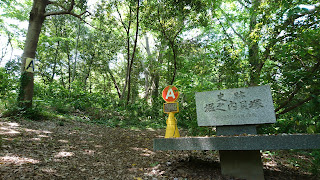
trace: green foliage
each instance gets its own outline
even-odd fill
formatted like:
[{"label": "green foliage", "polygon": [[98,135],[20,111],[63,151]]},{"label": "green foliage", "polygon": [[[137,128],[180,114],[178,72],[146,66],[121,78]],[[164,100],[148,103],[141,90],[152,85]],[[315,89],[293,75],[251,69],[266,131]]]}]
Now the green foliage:
[{"label": "green foliage", "polygon": [[9,78],[10,76],[11,75],[7,74],[6,69],[1,67],[0,68],[0,77],[1,81],[0,88],[0,98],[2,99],[8,92],[9,90],[10,92],[10,88],[12,84],[12,83]]},{"label": "green foliage", "polygon": [[0,88],[0,111],[5,111],[11,107],[11,104],[15,104],[16,100],[16,93],[15,91],[18,85],[18,78],[16,74],[17,72],[17,68],[18,64],[15,64],[15,60],[11,61],[9,61],[4,68],[2,67],[0,67],[0,81],[1,79]]},{"label": "green foliage", "polygon": [[4,110],[4,112],[2,114],[3,117],[9,117],[18,119],[21,118],[38,121],[45,120],[49,120],[53,118],[54,116],[54,114],[50,113],[47,111],[45,111],[44,105],[40,102],[33,103],[36,104],[31,108],[26,109],[19,107],[19,105],[12,101],[5,106],[7,107]]},{"label": "green foliage", "polygon": [[[161,90],[170,82],[175,70],[177,71],[174,83],[180,90],[180,112],[176,115],[179,127],[185,129],[192,135],[211,135],[215,133],[213,129],[197,126],[194,92],[270,84],[279,121],[273,125],[263,125],[258,128],[260,133],[320,133],[319,106],[319,51],[319,6],[314,6],[314,9],[307,9],[299,5],[304,4],[313,5],[318,1],[263,1],[258,4],[247,1],[218,1],[212,2],[200,0],[192,1],[140,1],[138,44],[132,66],[132,72],[128,72],[127,58],[131,57],[134,46],[133,41],[135,34],[137,4],[132,1],[99,1],[92,7],[91,16],[86,17],[91,26],[85,24],[74,16],[47,16],[39,40],[36,57],[36,77],[34,89],[34,108],[24,114],[31,118],[36,118],[38,114],[46,112],[67,116],[75,114],[88,118],[92,122],[105,124],[114,127],[165,127],[166,114],[162,112]],[[5,110],[16,96],[19,70],[14,70],[0,68],[1,83],[0,87],[1,107]],[[19,2],[14,0],[0,2],[5,14],[0,20],[4,22],[5,17],[23,20],[27,18],[33,1]],[[72,12],[77,13],[86,9],[86,1],[76,1],[75,8]],[[125,88],[127,73],[131,73],[131,93],[127,95]],[[1,25],[1,32],[15,34],[10,28],[17,29],[15,25],[7,26]],[[46,10],[53,12],[58,9],[51,4]],[[18,62],[14,61],[7,67],[19,66]],[[26,4],[28,9],[19,8]],[[129,101],[121,102],[128,96]]]},{"label": "green foliage", "polygon": [[320,173],[320,150],[313,150],[311,154],[313,157],[314,158],[312,162],[311,169],[310,168],[311,173],[315,175],[319,175]]},{"label": "green foliage", "polygon": [[[277,123],[270,125],[259,125],[258,133],[268,134],[291,133],[320,133],[320,100],[319,96],[320,82],[320,72],[319,63],[320,51],[319,4],[312,9],[299,6],[317,4],[317,0],[281,1],[215,1],[195,0],[179,1],[175,0],[161,1],[152,0],[140,1],[139,28],[139,37],[131,72],[127,72],[129,64],[125,60],[132,58],[133,43],[135,35],[136,1],[124,1],[98,1],[90,10],[90,16],[81,16],[89,25],[73,16],[48,16],[43,26],[37,48],[33,107],[26,110],[19,107],[16,102],[18,91],[20,65],[17,59],[8,62],[5,68],[0,68],[0,108],[2,115],[33,120],[52,120],[62,127],[65,123],[64,119],[74,119],[85,122],[102,124],[106,126],[136,129],[147,128],[165,128],[168,116],[162,112],[161,90],[167,86],[176,70],[174,85],[178,87],[181,94],[179,100],[180,112],[176,114],[179,129],[187,131],[192,136],[210,136],[216,134],[213,127],[198,127],[195,100],[195,92],[270,84],[277,115]],[[0,2],[2,13],[0,20],[0,33],[5,34],[13,47],[18,46],[20,31],[18,25],[10,23],[12,18],[23,21],[28,19],[32,1],[9,0]],[[310,169],[313,174],[319,174],[320,160],[320,151],[314,151],[310,154],[314,159]],[[76,2],[73,12],[79,14],[86,10],[88,1],[81,0]],[[128,96],[124,89],[128,74],[131,73],[131,92]],[[50,4],[47,8],[47,13],[62,9]],[[298,160],[294,159],[290,163],[294,166],[299,166]],[[121,101],[128,97],[129,101]],[[63,6],[65,1],[59,1]],[[150,165],[155,166],[158,162]]]}]

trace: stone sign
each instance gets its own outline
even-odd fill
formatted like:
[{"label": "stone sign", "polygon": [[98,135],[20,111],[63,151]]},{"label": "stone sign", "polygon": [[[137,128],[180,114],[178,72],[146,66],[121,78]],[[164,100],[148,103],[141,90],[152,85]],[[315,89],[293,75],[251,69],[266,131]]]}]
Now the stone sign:
[{"label": "stone sign", "polygon": [[225,90],[220,90],[205,92],[198,92],[195,94],[196,100],[197,120],[199,126],[212,126],[235,125],[256,124],[275,123],[276,121],[273,103],[271,93],[270,87],[267,85],[263,86],[259,86],[244,88],[229,89]]}]

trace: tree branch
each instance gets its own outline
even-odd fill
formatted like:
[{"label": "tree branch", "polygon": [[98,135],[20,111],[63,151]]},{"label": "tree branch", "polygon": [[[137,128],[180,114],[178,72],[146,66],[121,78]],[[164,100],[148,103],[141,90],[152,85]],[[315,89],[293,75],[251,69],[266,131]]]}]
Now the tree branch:
[{"label": "tree branch", "polygon": [[[275,111],[276,112],[277,112],[288,105],[290,101],[291,101],[301,88],[302,88],[303,84],[301,81],[302,81],[302,78],[300,78],[295,84],[296,86],[294,90],[290,95],[287,100],[282,103]],[[313,73],[319,68],[320,64],[320,58],[318,61],[311,70],[310,73]],[[306,76],[305,78],[307,78]]]},{"label": "tree branch", "polygon": [[279,115],[284,114],[298,107],[311,100],[315,98],[315,96],[319,95],[319,93],[317,93],[313,96],[311,95],[305,99],[301,101],[300,101],[294,105],[290,107],[289,107],[277,114],[276,113],[276,118],[280,117],[279,116]]},{"label": "tree branch", "polygon": [[243,36],[235,30],[229,21],[229,19],[226,13],[219,7],[219,8],[224,16],[225,16],[226,20],[226,21],[235,34],[246,44],[249,45],[249,44]]},{"label": "tree branch", "polygon": [[121,95],[120,89],[117,83],[115,78],[114,77],[112,72],[109,67],[109,65],[107,65],[106,68],[107,72],[109,73],[110,77],[114,84],[116,90],[117,90],[118,96],[120,99]]},{"label": "tree branch", "polygon": [[234,45],[233,41],[227,32],[225,28],[222,24],[219,18],[217,18],[219,22],[220,26],[221,26],[224,33],[227,37],[227,38],[230,43],[232,48],[233,48],[233,43]]},{"label": "tree branch", "polygon": [[[127,100],[126,104],[128,105],[130,97],[130,92],[131,86],[130,88],[131,84],[130,86],[131,78],[131,71],[133,64],[135,56],[137,44],[139,28],[139,9],[140,5],[139,4],[139,0],[137,2],[137,8],[136,12],[137,10],[136,17],[136,30],[134,44],[133,50],[131,58],[129,70],[128,85],[128,89]],[[131,21],[131,7],[130,10],[130,20],[128,21]]]},{"label": "tree branch", "polygon": [[63,15],[68,14],[78,18],[84,21],[84,20],[80,17],[86,13],[90,13],[88,11],[84,11],[84,12],[80,14],[76,14],[71,11],[74,9],[75,1],[73,0],[71,2],[71,4],[69,8],[65,8],[67,7],[61,5],[56,2],[48,1],[48,4],[52,4],[63,9],[62,11],[48,12],[43,15],[46,17],[56,15]]},{"label": "tree branch", "polygon": [[285,35],[279,37],[280,33],[287,28],[290,24],[294,23],[295,20],[308,14],[311,14],[315,12],[320,9],[320,6],[316,6],[315,8],[300,14],[296,14],[291,16],[286,19],[284,23],[282,23],[274,28],[274,30],[272,34],[270,35],[272,36],[269,44],[267,45],[266,50],[264,53],[264,55],[265,59],[269,58],[270,52],[272,47],[278,42],[282,40],[287,37],[289,37]]},{"label": "tree branch", "polygon": [[120,12],[119,11],[117,3],[115,3],[116,9],[117,12],[120,18],[120,21],[124,28],[126,32],[129,31],[130,25],[128,28],[126,25],[123,20]]},{"label": "tree branch", "polygon": [[71,4],[68,10],[70,13],[73,9],[75,4],[75,1],[73,0],[71,2]]}]

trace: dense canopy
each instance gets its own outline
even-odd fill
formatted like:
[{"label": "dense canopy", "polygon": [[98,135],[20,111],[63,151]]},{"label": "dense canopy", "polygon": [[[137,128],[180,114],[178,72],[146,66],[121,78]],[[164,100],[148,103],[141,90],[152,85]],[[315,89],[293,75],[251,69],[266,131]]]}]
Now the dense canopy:
[{"label": "dense canopy", "polygon": [[[109,117],[105,112],[95,117],[97,121],[116,125],[123,124],[143,124],[143,126],[161,126],[163,120],[161,90],[168,85],[176,85],[182,94],[179,99],[181,112],[177,115],[181,125],[192,132],[197,129],[194,92],[269,84],[271,86],[275,110],[278,120],[277,125],[261,127],[261,131],[284,132],[320,132],[319,114],[320,72],[320,27],[320,3],[316,0],[274,1],[264,0],[236,0],[220,1],[198,0],[194,1],[164,0],[105,0],[87,1],[83,0],[55,1],[27,0],[23,1],[10,0],[1,2],[0,30],[1,36],[1,50],[0,59],[2,66],[0,70],[1,83],[0,88],[1,102],[4,109],[18,99],[18,107],[24,109],[37,109],[52,108],[60,114],[77,110],[92,112],[92,110],[112,112]],[[34,59],[35,72],[24,71],[31,59]],[[124,115],[124,119],[120,116],[114,117],[114,112],[119,112]],[[28,29],[24,28],[25,24],[29,24]],[[21,56],[14,53],[23,52]]]}]

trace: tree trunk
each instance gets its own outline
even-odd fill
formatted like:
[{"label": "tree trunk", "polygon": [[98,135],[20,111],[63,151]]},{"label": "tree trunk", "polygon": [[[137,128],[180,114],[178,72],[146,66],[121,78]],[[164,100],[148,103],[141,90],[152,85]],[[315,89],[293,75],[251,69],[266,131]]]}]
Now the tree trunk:
[{"label": "tree trunk", "polygon": [[259,59],[259,46],[258,44],[260,32],[255,32],[257,23],[258,9],[261,3],[261,0],[254,0],[252,3],[252,8],[251,12],[252,12],[250,20],[249,30],[250,34],[254,33],[253,37],[249,37],[248,41],[249,45],[249,62],[251,66],[250,73],[250,80],[249,85],[251,86],[255,86],[259,84],[260,80],[259,81],[261,70],[263,65],[263,61]]},{"label": "tree trunk", "polygon": [[77,61],[78,47],[79,40],[80,34],[80,20],[79,18],[78,27],[78,32],[76,42],[75,58],[73,66],[72,78],[71,82],[73,82],[75,78],[76,72]]},{"label": "tree trunk", "polygon": [[109,65],[107,65],[106,68],[107,72],[109,73],[110,77],[112,80],[117,91],[119,99],[121,98],[121,94],[120,89],[114,77],[112,72],[111,71],[109,67]]},{"label": "tree trunk", "polygon": [[[147,67],[144,66],[144,62],[142,60],[141,64],[144,71],[143,71],[145,78],[145,92],[143,97],[144,99],[148,99],[149,94],[150,90],[149,76],[149,72]],[[153,58],[150,56],[152,56],[151,53],[149,45],[148,36],[146,35],[145,34],[146,46],[145,48],[148,56],[148,58],[146,59],[152,58],[152,62],[153,62]],[[152,67],[152,64],[154,63],[151,63],[150,67],[151,66]],[[149,69],[153,69],[151,68],[149,68]]]},{"label": "tree trunk", "polygon": [[128,26],[125,25],[121,18],[121,15],[117,8],[117,10],[119,15],[122,23],[127,35],[126,38],[127,36],[127,67],[126,72],[125,81],[121,95],[120,100],[123,100],[127,87],[129,75],[130,71],[129,73],[130,61],[130,31],[131,23],[132,9],[130,5],[129,10],[129,19]]},{"label": "tree trunk", "polygon": [[27,58],[31,58],[34,59],[41,30],[41,28],[45,19],[45,9],[48,4],[48,0],[34,0],[33,3],[32,9],[30,13],[29,24],[23,53],[22,58],[21,71],[21,75],[20,82],[21,80],[19,95],[19,106],[24,109],[28,109],[32,107],[33,90],[34,84],[34,75],[33,71],[31,72],[27,72],[26,69],[26,62]]},{"label": "tree trunk", "polygon": [[127,100],[126,104],[128,105],[130,97],[131,85],[131,73],[134,60],[136,51],[138,35],[139,25],[139,0],[137,1],[137,5],[136,22],[136,31],[134,43],[133,51],[132,53],[130,65],[128,73],[128,87]]},{"label": "tree trunk", "polygon": [[68,89],[70,94],[71,92],[71,77],[72,79],[71,75],[72,77],[71,72],[71,56],[69,48],[69,44],[67,42],[66,48],[67,52],[68,64]]},{"label": "tree trunk", "polygon": [[174,67],[172,77],[171,82],[170,80],[170,85],[173,85],[176,75],[177,69],[177,53],[175,48],[175,44],[174,40],[168,42],[170,42],[170,45],[172,49],[173,57],[173,59],[174,63],[173,61]]},{"label": "tree trunk", "polygon": [[52,82],[56,73],[56,69],[57,63],[58,53],[59,49],[60,41],[58,41],[57,44],[55,55],[54,60],[54,65],[52,71],[52,75],[50,81],[51,82]]},{"label": "tree trunk", "polygon": [[[155,103],[158,98],[159,94],[159,90],[160,74],[158,70],[156,71],[155,71],[153,80],[152,85],[153,83],[152,88],[152,99],[153,107],[155,104],[157,103]],[[163,46],[164,45],[160,44],[160,48],[161,48],[159,51],[158,60],[158,64],[161,66],[163,62],[163,56],[162,52],[163,50]],[[156,69],[158,69],[157,67]]]}]

